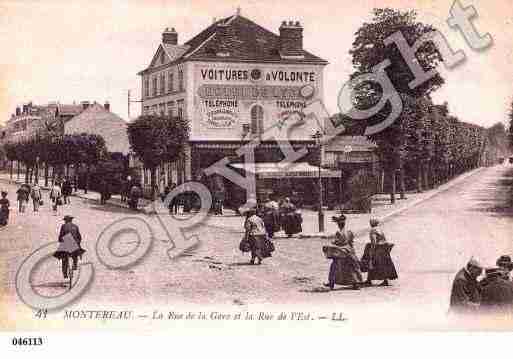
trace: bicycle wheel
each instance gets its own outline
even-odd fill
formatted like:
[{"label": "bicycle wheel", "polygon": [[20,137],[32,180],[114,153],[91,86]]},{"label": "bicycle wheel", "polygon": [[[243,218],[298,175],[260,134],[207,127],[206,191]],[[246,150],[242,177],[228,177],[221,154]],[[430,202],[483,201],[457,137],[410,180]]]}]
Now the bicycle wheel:
[{"label": "bicycle wheel", "polygon": [[70,265],[68,269],[69,286],[70,291],[73,285],[73,273],[74,271],[71,265]]}]

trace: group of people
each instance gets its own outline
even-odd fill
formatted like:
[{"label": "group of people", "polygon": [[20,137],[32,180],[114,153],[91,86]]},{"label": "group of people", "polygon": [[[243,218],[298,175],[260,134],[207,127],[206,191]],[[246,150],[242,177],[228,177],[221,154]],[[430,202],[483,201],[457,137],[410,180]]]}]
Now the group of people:
[{"label": "group of people", "polygon": [[[510,256],[506,255],[502,255],[497,259],[495,267],[488,268],[484,268],[477,260],[472,258],[455,276],[452,287],[450,301],[450,312],[456,314],[513,314],[513,283],[510,276],[513,269],[513,263]],[[480,280],[477,279],[484,273],[484,278]]]},{"label": "group of people", "polygon": [[288,197],[284,198],[279,204],[276,200],[274,196],[269,196],[263,205],[258,206],[258,212],[262,218],[267,236],[272,239],[275,233],[283,230],[288,238],[295,234],[302,232],[302,222],[303,220],[301,214]]},{"label": "group of people", "polygon": [[[33,211],[38,212],[40,207],[44,204],[41,188],[36,181],[32,185],[27,183],[21,184],[16,193],[16,198],[19,213],[25,213],[27,205],[31,200]],[[50,190],[49,197],[52,202],[52,208],[54,212],[57,212],[58,206],[71,203],[70,198],[73,191],[73,186],[71,181],[67,177],[61,182],[60,180],[56,180],[53,184]],[[10,209],[10,203],[7,197],[9,192],[3,191],[1,192],[0,207],[0,226],[5,226],[8,224]]]},{"label": "group of people", "polygon": [[[131,210],[138,210],[139,199],[143,197],[143,191],[141,186],[139,182],[135,180],[129,175],[126,179],[121,181],[121,202],[126,202]],[[110,192],[105,191],[105,194],[102,194],[102,203],[105,203],[110,197]]]},{"label": "group of people", "polygon": [[[323,247],[323,251],[326,257],[332,260],[329,271],[328,280],[324,285],[332,290],[334,289],[335,285],[349,286],[353,289],[358,290],[363,286],[372,286],[372,280],[381,280],[380,286],[390,286],[389,280],[393,280],[398,278],[395,266],[390,255],[393,245],[388,242],[382,230],[378,228],[379,224],[379,220],[375,219],[370,219],[369,243],[366,244],[362,258],[359,261],[354,248],[354,233],[346,228],[346,216],[342,214],[331,218],[337,224],[338,230],[335,234],[335,238],[330,245]],[[362,272],[367,272],[367,277],[364,283]]]},{"label": "group of people", "polygon": [[251,252],[251,257],[250,264],[260,264],[264,258],[271,257],[272,253],[275,249],[273,242],[274,234],[282,229],[290,237],[294,234],[302,232],[302,219],[301,215],[289,198],[285,198],[279,203],[276,201],[274,196],[270,196],[263,204],[242,212],[245,216],[244,227],[245,233],[243,238],[239,245],[239,249],[243,252]]}]

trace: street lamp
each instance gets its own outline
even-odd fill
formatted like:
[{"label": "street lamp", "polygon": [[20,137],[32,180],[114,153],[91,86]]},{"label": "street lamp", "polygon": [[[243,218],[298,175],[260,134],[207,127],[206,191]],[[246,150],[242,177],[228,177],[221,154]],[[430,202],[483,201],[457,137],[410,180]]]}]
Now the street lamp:
[{"label": "street lamp", "polygon": [[319,192],[318,203],[318,224],[319,232],[321,233],[325,231],[324,224],[323,200],[323,191],[321,171],[322,153],[322,140],[323,134],[318,130],[312,137],[316,142],[318,149],[319,156],[318,161],[318,188]]}]

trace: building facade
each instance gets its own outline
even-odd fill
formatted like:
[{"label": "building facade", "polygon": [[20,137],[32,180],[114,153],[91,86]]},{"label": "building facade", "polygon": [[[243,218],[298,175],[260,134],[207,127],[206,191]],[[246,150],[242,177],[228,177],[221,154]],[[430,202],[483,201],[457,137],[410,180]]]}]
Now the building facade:
[{"label": "building facade", "polygon": [[103,105],[97,103],[93,103],[80,113],[64,123],[64,134],[79,134],[84,133],[100,135],[104,139],[107,150],[111,153],[119,153],[125,156],[129,154],[130,149],[127,132],[127,122],[116,114],[110,111],[110,104],[106,103]]},{"label": "building facade", "polygon": [[[306,146],[309,152],[301,161],[308,162],[316,146],[311,136],[319,129],[313,127],[303,119],[301,110],[312,100],[323,100],[323,69],[327,65],[326,61],[303,49],[303,29],[299,22],[283,22],[277,35],[238,14],[216,21],[203,31],[182,45],[178,44],[178,34],[174,28],[165,30],[162,35],[162,41],[151,61],[149,67],[140,72],[142,91],[142,114],[153,113],[180,117],[184,116],[189,122],[191,130],[188,145],[183,157],[175,163],[164,165],[159,174],[161,181],[178,183],[202,177],[204,169],[227,156],[237,163],[235,151],[242,145],[256,138],[262,140],[255,150],[255,162],[260,163],[275,163],[283,159],[279,142],[287,140],[296,148]],[[143,183],[148,184],[148,175],[143,177]]]}]

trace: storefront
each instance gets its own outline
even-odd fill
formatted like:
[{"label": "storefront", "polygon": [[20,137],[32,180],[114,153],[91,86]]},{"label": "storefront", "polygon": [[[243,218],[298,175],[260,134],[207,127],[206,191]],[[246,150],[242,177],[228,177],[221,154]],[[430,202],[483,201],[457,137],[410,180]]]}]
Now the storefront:
[{"label": "storefront", "polygon": [[[150,67],[140,72],[143,95],[143,110],[147,111],[162,103],[170,102],[170,106],[162,106],[162,114],[186,116],[190,124],[190,133],[188,146],[179,164],[165,165],[166,169],[182,169],[184,180],[202,180],[208,184],[216,183],[213,187],[224,187],[228,197],[232,184],[223,182],[223,186],[216,180],[204,178],[204,170],[223,158],[229,158],[234,164],[242,160],[236,156],[237,149],[250,142],[258,139],[260,143],[255,147],[255,163],[273,163],[281,161],[284,156],[279,144],[286,141],[295,150],[305,147],[308,151],[299,161],[311,163],[312,153],[318,150],[312,137],[323,125],[314,121],[306,121],[302,111],[310,101],[323,101],[323,71],[328,62],[303,49],[303,27],[296,21],[283,22],[279,28],[279,36],[238,14],[215,22],[199,34],[182,45],[178,45],[178,35],[174,29],[163,32],[163,42],[153,57]],[[311,175],[286,177],[290,188],[310,186],[313,180]],[[264,188],[274,181],[282,183],[278,178],[268,178],[257,175],[258,186]],[[165,182],[181,176],[173,171],[162,170]],[[180,112],[173,112],[176,106],[180,102]],[[174,86],[177,78],[180,85]]]},{"label": "storefront", "polygon": [[[256,163],[253,169],[256,180],[256,185],[257,199],[260,203],[273,194],[278,199],[282,199],[288,196],[298,207],[309,206],[314,206],[318,204],[319,178],[319,174],[323,182],[323,197],[326,201],[334,196],[327,196],[335,189],[335,198],[340,187],[340,171],[326,169],[313,166],[305,162],[301,162],[293,163],[285,167],[280,166],[275,162],[262,162]],[[247,169],[243,163],[233,163],[232,167],[244,173]]]}]

